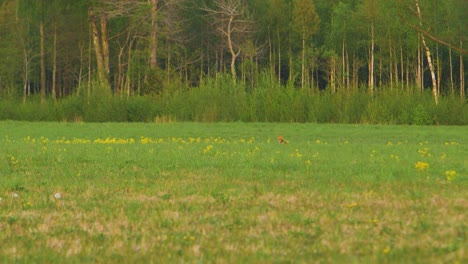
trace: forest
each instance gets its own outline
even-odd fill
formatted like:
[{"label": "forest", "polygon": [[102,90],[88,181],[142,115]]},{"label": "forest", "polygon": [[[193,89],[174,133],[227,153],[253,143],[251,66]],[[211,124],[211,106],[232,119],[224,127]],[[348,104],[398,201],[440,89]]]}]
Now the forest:
[{"label": "forest", "polygon": [[[152,117],[163,114],[176,116],[183,121],[204,119],[187,109],[185,114],[170,112],[168,108],[187,105],[192,101],[199,101],[203,104],[232,95],[237,104],[231,108],[256,107],[247,117],[218,114],[228,101],[220,102],[202,113],[211,112],[213,120],[286,121],[319,121],[321,115],[281,119],[281,114],[273,113],[268,117],[257,117],[269,107],[267,98],[278,95],[294,106],[295,99],[319,97],[323,105],[331,104],[323,101],[335,94],[360,94],[348,104],[361,103],[367,117],[342,120],[327,119],[322,121],[353,122],[370,122],[371,103],[378,105],[385,100],[375,102],[375,98],[383,95],[387,97],[406,96],[413,109],[403,115],[412,115],[420,105],[432,123],[437,123],[432,104],[459,105],[450,114],[462,115],[466,112],[465,89],[467,50],[468,1],[462,0],[245,0],[0,0],[0,95],[4,119],[15,119],[16,106],[21,103],[59,104],[71,100],[82,116],[85,111],[80,104],[90,98],[112,98],[116,101],[130,98],[137,109],[149,101],[160,104],[151,113]],[[185,104],[180,97],[188,99]],[[397,112],[388,116],[398,116]]]}]

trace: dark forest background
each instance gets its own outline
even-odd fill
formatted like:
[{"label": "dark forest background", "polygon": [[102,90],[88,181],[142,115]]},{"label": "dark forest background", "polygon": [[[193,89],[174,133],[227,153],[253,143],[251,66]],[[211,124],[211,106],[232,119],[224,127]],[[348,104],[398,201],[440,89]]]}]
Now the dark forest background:
[{"label": "dark forest background", "polygon": [[255,121],[427,124],[467,124],[465,85],[467,53],[468,2],[463,0],[345,0],[74,0],[0,0],[0,119],[78,121]]}]

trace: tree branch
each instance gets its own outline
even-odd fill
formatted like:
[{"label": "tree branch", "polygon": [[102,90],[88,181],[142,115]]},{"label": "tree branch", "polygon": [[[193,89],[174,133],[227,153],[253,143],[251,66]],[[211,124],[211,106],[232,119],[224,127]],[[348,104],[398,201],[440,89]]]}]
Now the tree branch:
[{"label": "tree branch", "polygon": [[455,50],[463,54],[468,54],[468,50],[455,46],[447,42],[446,42],[439,38],[433,35],[427,31],[422,29],[419,27],[409,23],[403,18],[401,14],[399,16],[403,23],[404,23],[410,27],[418,32],[423,34],[432,40],[438,43]]}]

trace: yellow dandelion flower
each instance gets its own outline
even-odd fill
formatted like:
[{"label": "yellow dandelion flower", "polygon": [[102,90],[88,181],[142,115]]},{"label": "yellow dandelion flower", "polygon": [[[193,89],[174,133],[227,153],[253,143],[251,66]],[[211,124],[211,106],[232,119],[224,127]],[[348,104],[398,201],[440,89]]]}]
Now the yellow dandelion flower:
[{"label": "yellow dandelion flower", "polygon": [[423,171],[429,168],[429,164],[425,162],[418,161],[417,163],[416,161],[414,168],[415,166],[415,169],[419,171]]},{"label": "yellow dandelion flower", "polygon": [[455,172],[457,171],[452,170],[449,170],[445,171],[446,180],[449,181],[451,181],[455,179],[457,173]]}]

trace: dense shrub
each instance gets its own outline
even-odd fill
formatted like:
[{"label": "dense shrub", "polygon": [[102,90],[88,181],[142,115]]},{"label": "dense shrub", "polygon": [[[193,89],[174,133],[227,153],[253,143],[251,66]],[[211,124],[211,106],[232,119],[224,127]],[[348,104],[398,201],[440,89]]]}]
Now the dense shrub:
[{"label": "dense shrub", "polygon": [[297,122],[342,123],[396,124],[427,125],[468,125],[468,109],[465,101],[455,96],[441,96],[437,107],[430,92],[421,93],[415,89],[403,90],[377,89],[372,96],[368,94],[366,87],[333,93],[329,91],[320,91],[309,89],[298,89],[291,85],[282,85],[270,82],[268,77],[263,78],[259,85],[253,88],[238,82],[234,83],[228,76],[219,76],[215,79],[205,80],[196,87],[179,89],[173,88],[168,91],[152,96],[114,97],[108,93],[98,92],[88,96],[71,96],[56,101],[50,100],[42,104],[39,98],[31,98],[26,102],[11,100],[0,101],[0,119],[39,121],[74,121],[97,122],[151,122],[155,120],[165,120],[215,122],[221,121],[266,122]]}]

